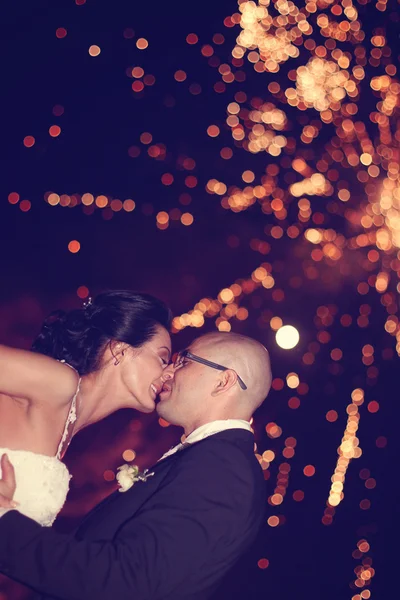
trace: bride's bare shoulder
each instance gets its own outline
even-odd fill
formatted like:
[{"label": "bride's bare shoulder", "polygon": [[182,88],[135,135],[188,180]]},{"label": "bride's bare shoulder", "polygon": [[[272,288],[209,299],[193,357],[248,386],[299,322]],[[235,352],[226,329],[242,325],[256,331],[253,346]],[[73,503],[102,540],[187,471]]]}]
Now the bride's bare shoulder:
[{"label": "bride's bare shoulder", "polygon": [[52,358],[30,351],[0,345],[0,394],[11,398],[18,402],[47,406],[49,404],[55,407],[70,403],[78,384],[79,377],[75,370],[67,365]]}]

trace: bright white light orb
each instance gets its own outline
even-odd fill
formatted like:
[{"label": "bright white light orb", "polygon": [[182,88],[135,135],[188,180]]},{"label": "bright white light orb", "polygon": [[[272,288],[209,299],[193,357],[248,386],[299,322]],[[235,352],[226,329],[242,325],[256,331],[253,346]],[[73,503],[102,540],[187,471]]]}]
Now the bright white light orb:
[{"label": "bright white light orb", "polygon": [[279,346],[284,349],[291,349],[295,347],[298,343],[300,338],[298,330],[294,327],[290,325],[285,325],[278,329],[276,333],[276,341]]}]

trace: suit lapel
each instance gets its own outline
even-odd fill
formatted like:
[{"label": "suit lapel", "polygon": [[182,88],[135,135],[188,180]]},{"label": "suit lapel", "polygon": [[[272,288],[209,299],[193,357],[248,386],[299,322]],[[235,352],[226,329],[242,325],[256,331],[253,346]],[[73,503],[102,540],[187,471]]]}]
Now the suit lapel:
[{"label": "suit lapel", "polygon": [[[141,507],[157,490],[159,486],[168,474],[175,461],[180,459],[183,453],[189,451],[192,446],[207,443],[208,437],[194,444],[161,460],[147,470],[155,473],[145,482],[137,482],[126,492],[121,493],[118,489],[104,499],[88,513],[76,530],[76,536],[81,539],[84,537],[98,536],[100,527],[102,536],[107,533],[112,537],[122,523],[133,516]],[[213,435],[213,439],[219,439],[251,447],[254,445],[254,436],[249,431],[238,429],[224,431]]]},{"label": "suit lapel", "polygon": [[[121,520],[121,522],[132,517],[149,497],[155,493],[161,483],[167,475],[176,457],[175,454],[159,462],[148,469],[149,473],[155,472],[147,481],[137,481],[131,488],[125,492],[120,492],[118,489],[105,498],[97,505],[85,516],[76,530],[77,537],[81,539],[93,527],[97,529],[101,522],[108,520],[113,521],[114,529],[116,525],[115,520]],[[118,511],[113,509],[118,507]]]}]

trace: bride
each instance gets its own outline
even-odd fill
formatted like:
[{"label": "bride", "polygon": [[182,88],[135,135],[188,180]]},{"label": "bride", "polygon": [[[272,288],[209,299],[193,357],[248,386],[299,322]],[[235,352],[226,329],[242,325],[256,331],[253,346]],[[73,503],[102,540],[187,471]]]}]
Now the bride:
[{"label": "bride", "polygon": [[[11,462],[15,469],[16,485],[14,500],[19,511],[44,526],[50,526],[63,506],[68,492],[70,476],[66,466],[61,460],[73,436],[83,428],[122,408],[132,408],[147,413],[154,411],[160,376],[170,360],[171,346],[169,333],[170,311],[161,301],[149,295],[122,291],[111,291],[100,294],[81,309],[65,313],[58,311],[46,320],[32,348],[33,352],[0,346],[0,475],[8,469]],[[0,517],[8,508],[0,508]]]}]

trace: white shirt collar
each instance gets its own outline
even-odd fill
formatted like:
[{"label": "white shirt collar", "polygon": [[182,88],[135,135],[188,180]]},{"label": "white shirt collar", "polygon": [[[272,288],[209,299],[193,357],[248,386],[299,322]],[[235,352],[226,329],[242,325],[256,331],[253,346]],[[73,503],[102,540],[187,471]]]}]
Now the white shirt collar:
[{"label": "white shirt collar", "polygon": [[219,432],[231,429],[243,429],[252,432],[251,424],[247,421],[238,419],[230,419],[228,420],[218,420],[207,423],[197,428],[185,439],[184,444],[181,443],[172,448],[163,455],[159,460],[160,461],[181,449],[185,444],[193,444]]}]

